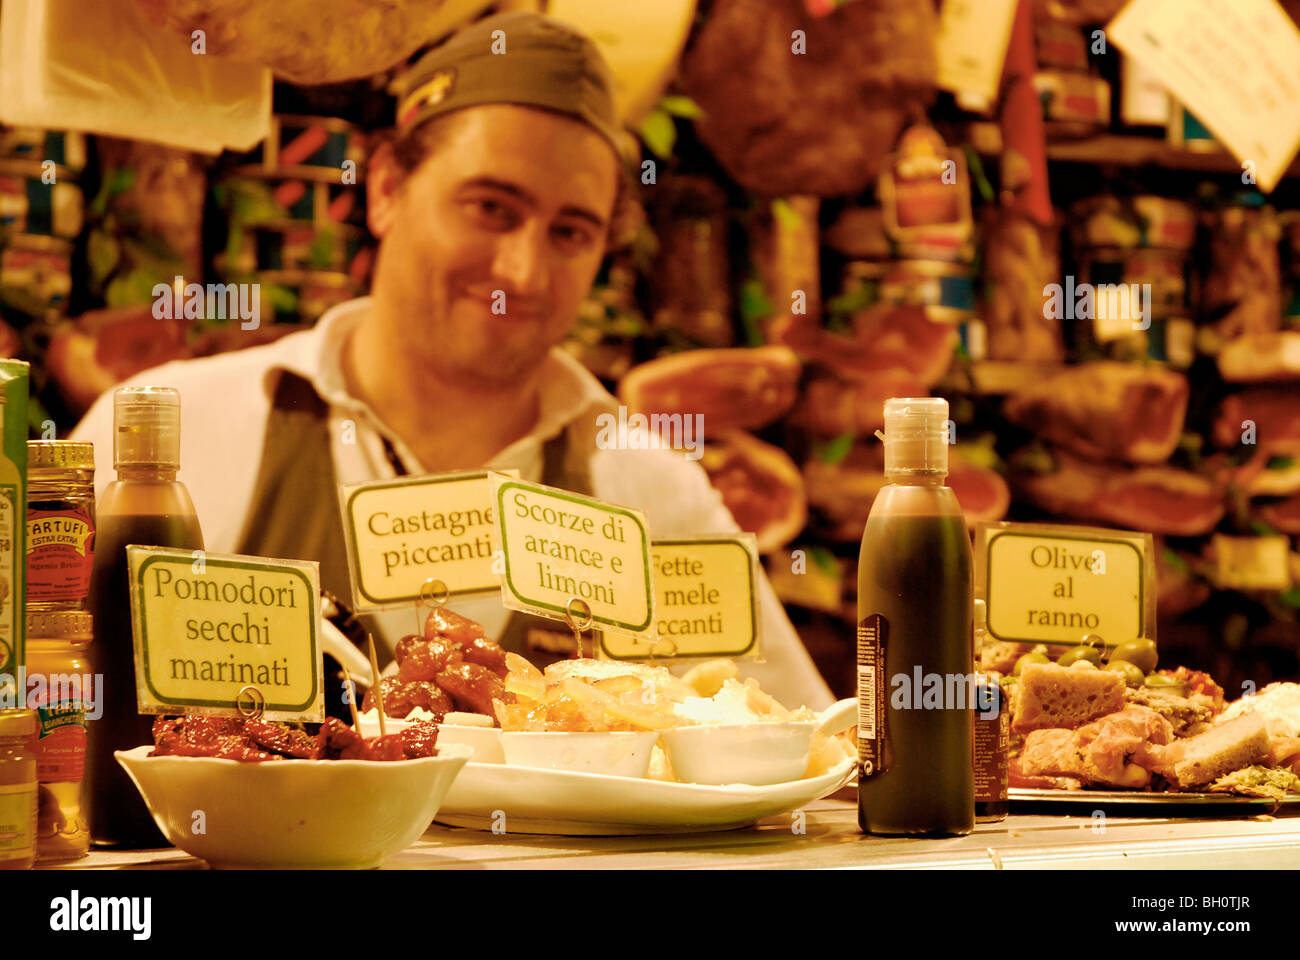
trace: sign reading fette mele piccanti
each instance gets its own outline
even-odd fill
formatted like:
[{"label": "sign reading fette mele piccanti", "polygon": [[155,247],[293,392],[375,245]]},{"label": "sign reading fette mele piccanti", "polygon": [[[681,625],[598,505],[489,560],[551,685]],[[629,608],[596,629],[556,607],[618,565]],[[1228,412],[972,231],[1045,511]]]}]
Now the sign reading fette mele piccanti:
[{"label": "sign reading fette mele piccanti", "polygon": [[266,720],[321,722],[324,718],[321,677],[319,573],[318,563],[128,545],[138,707],[140,713],[197,713],[245,715],[258,709]]}]

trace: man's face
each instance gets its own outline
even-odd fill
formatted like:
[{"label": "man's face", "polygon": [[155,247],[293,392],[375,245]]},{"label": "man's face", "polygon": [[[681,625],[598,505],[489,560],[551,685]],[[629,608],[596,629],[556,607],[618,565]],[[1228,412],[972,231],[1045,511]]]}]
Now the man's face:
[{"label": "man's face", "polygon": [[601,263],[617,187],[618,163],[608,143],[582,123],[557,114],[508,104],[471,108],[452,116],[448,138],[402,184],[385,190],[383,172],[371,182],[371,223],[383,236],[375,286],[377,296],[387,299],[387,334],[401,339],[438,378],[460,383],[508,383],[533,370],[568,331]]}]

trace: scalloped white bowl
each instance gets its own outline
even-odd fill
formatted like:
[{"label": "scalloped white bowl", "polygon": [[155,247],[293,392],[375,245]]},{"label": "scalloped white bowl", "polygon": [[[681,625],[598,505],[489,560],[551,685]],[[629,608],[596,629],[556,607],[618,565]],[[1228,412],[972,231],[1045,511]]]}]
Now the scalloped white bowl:
[{"label": "scalloped white bowl", "polygon": [[418,839],[430,825],[452,783],[472,753],[466,746],[440,744],[438,757],[393,762],[300,760],[248,763],[225,759],[166,756],[149,758],[150,744],[114,754],[139,790],[160,830],[173,845],[217,868],[374,868]]},{"label": "scalloped white bowl", "polygon": [[636,778],[646,778],[651,759],[651,753],[658,738],[657,732],[623,732],[503,731],[500,738],[507,765]]}]

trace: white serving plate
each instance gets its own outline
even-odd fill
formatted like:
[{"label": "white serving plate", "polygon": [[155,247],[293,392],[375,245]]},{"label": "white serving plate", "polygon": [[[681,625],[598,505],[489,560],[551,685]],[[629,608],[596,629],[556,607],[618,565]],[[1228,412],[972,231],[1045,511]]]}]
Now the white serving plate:
[{"label": "white serving plate", "polygon": [[750,825],[756,820],[788,812],[835,792],[852,777],[857,764],[849,758],[822,776],[763,786],[739,785],[713,786],[469,762],[452,784],[434,820],[449,825],[519,834],[600,835],[628,835],[701,832],[734,829]]}]

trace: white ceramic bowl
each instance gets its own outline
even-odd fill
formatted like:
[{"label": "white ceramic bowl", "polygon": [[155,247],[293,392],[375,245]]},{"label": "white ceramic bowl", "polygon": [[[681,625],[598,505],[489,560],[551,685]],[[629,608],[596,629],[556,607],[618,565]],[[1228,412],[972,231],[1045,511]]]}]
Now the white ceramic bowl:
[{"label": "white ceramic bowl", "polygon": [[658,738],[657,732],[554,732],[506,731],[500,735],[506,763],[510,765],[626,777],[643,778],[647,775],[653,748]]},{"label": "white ceramic bowl", "polygon": [[759,723],[682,726],[663,731],[664,745],[675,777],[682,782],[713,785],[742,784],[761,786],[798,780],[806,773],[810,759],[811,738],[816,725],[811,722],[757,722]]},{"label": "white ceramic bowl", "polygon": [[[506,763],[502,745],[500,728],[438,723],[437,747],[463,744],[471,749],[470,761],[477,763]],[[380,733],[377,715],[373,713],[361,715],[360,720],[363,737],[377,737]],[[387,717],[386,728],[391,733],[398,732],[411,724],[408,720]]]},{"label": "white ceramic bowl", "polygon": [[154,747],[147,745],[114,754],[138,787],[157,825],[172,844],[218,868],[374,868],[418,839],[430,824],[456,775],[469,759],[469,748],[439,745],[438,757],[392,762],[349,760],[293,760],[247,763],[226,759],[169,756],[147,757]]}]

